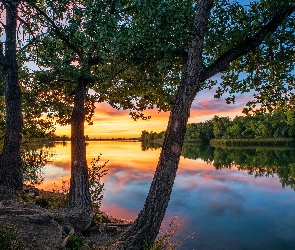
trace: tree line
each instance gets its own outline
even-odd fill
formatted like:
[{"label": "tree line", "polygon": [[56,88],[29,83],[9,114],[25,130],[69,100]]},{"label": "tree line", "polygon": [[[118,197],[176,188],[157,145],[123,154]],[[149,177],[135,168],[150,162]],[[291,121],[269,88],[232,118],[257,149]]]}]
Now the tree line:
[{"label": "tree line", "polygon": [[[211,119],[204,122],[187,124],[186,129],[185,140],[194,140],[202,142],[208,142],[212,139],[257,139],[280,138],[295,138],[295,114],[293,110],[287,110],[277,109],[270,113],[265,113],[253,115],[237,116],[233,119],[226,117],[215,116]],[[165,131],[158,133],[152,131],[150,132],[145,130],[141,132],[140,141],[147,142],[159,139],[164,139]]]},{"label": "tree line", "polygon": [[[171,111],[159,161],[145,204],[134,223],[116,242],[115,249],[141,249],[151,246],[157,235],[167,208],[177,170],[191,105],[199,92],[218,83],[212,76],[222,74],[216,96],[227,95],[227,103],[234,102],[235,94],[255,90],[254,100],[246,104],[250,113],[259,102],[262,110],[272,110],[284,105],[293,105],[294,97],[293,85],[294,81],[294,17],[295,5],[288,0],[278,1],[262,0],[245,6],[228,0],[168,1],[157,0],[143,1],[124,0],[84,1],[50,0],[35,1],[25,0],[1,0],[0,13],[3,18],[0,23],[0,33],[5,40],[0,42],[0,122],[3,145],[0,162],[1,168],[0,193],[15,194],[23,189],[23,163],[21,157],[21,145],[24,134],[45,133],[52,131],[55,123],[71,125],[71,174],[68,217],[78,218],[79,224],[73,225],[77,231],[82,231],[89,226],[93,218],[85,144],[84,123],[91,124],[96,103],[107,102],[114,108],[129,110],[133,119],[149,119],[142,111],[155,107],[159,110]],[[36,66],[34,70],[27,67],[32,63]],[[238,77],[242,72],[246,77]]]}]

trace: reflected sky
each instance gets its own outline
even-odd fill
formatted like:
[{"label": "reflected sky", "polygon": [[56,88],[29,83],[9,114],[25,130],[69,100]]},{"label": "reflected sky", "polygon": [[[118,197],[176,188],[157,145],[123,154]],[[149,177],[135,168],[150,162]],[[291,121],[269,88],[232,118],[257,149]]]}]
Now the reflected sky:
[{"label": "reflected sky", "polygon": [[[164,226],[168,224],[174,215],[178,215],[178,220],[186,219],[179,233],[179,239],[183,238],[194,233],[194,237],[184,241],[182,249],[290,249],[295,249],[295,191],[288,186],[283,188],[277,176],[269,177],[255,177],[234,167],[230,169],[216,170],[213,165],[205,163],[200,159],[194,160],[181,157],[179,169],[166,215]],[[109,160],[107,166],[109,173],[103,179],[106,188],[102,205],[102,210],[114,216],[127,219],[135,219],[144,203],[161,150],[153,150],[141,151],[141,144],[137,142],[99,141],[87,143],[88,163],[101,153],[101,162]],[[45,180],[41,187],[48,189],[52,188],[54,182],[58,187],[63,179],[68,181],[70,173],[70,142],[66,146],[60,145],[55,146],[56,153],[54,163],[45,169]]]}]

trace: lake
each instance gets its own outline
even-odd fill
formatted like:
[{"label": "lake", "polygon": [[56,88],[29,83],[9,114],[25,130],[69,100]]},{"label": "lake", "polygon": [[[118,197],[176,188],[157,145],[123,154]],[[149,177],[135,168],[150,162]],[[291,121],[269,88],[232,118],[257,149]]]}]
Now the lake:
[{"label": "lake", "polygon": [[[165,229],[174,216],[178,215],[177,221],[180,222],[185,219],[179,229],[176,240],[180,240],[194,233],[194,236],[185,240],[179,249],[213,249],[269,249],[295,249],[295,151],[291,148],[253,148],[227,149],[185,144],[183,150],[175,183],[163,226]],[[127,219],[134,219],[143,206],[157,163],[160,153],[159,145],[143,145],[139,142],[107,141],[88,141],[87,146],[87,162],[101,154],[101,162],[109,160],[106,167],[110,170],[103,180],[106,188],[102,202],[102,210],[114,216]],[[45,189],[60,188],[62,180],[69,180],[70,172],[70,142],[65,143],[56,143],[50,149],[54,154],[52,162],[43,169],[44,181],[39,187]]]}]

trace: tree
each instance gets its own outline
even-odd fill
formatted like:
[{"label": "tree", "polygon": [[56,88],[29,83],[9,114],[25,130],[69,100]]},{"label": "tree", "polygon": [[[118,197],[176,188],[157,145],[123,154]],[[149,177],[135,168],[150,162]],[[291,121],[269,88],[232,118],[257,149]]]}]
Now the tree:
[{"label": "tree", "polygon": [[214,137],[218,139],[227,137],[228,130],[230,122],[229,117],[222,117],[214,116],[213,120],[212,118],[213,128]]},{"label": "tree", "polygon": [[[175,75],[171,73],[168,78],[168,68],[163,66],[160,71],[155,63],[154,55],[148,59],[148,64],[143,63],[149,52],[142,53],[145,57],[141,58],[135,53],[126,54],[126,51],[135,50],[132,45],[137,43],[137,36],[130,36],[128,27],[131,20],[133,6],[129,6],[129,1],[115,1],[100,1],[95,4],[91,1],[76,2],[68,1],[55,1],[29,2],[31,7],[36,10],[37,23],[47,31],[39,40],[39,48],[28,48],[30,59],[35,61],[43,70],[32,73],[32,87],[49,111],[48,116],[57,118],[59,123],[64,124],[71,123],[71,173],[69,206],[80,211],[85,211],[89,214],[88,223],[92,220],[91,203],[88,185],[88,176],[86,158],[86,150],[84,132],[84,124],[85,120],[90,123],[95,107],[93,103],[106,101],[115,108],[129,109],[131,116],[135,119],[139,118],[148,119],[140,112],[146,108],[152,108],[155,103],[159,109],[166,110],[170,105],[174,90],[172,84],[168,85],[169,79],[175,79]],[[156,60],[165,59],[165,55],[159,54]]]},{"label": "tree", "polygon": [[[40,108],[31,96],[26,95],[29,90],[21,87],[20,79],[19,75],[25,73],[24,66],[24,58],[23,53],[24,48],[36,40],[37,32],[32,23],[27,22],[30,18],[30,9],[26,6],[25,1],[4,0],[0,2],[1,8],[1,15],[6,17],[1,23],[0,31],[1,35],[5,35],[5,42],[0,42],[0,78],[1,76],[0,92],[1,100],[5,91],[5,103],[2,110],[2,102],[1,105],[1,124],[5,123],[1,130],[5,132],[3,149],[0,156],[1,176],[1,180],[2,192],[12,193],[22,190],[23,184],[23,172],[21,158],[21,149],[22,133],[30,136],[39,136],[53,130],[53,125],[50,121],[46,121],[41,118]],[[24,113],[25,118],[25,131],[23,131],[23,117],[22,113]],[[23,16],[27,16],[27,20],[22,19]],[[3,88],[2,77],[4,80],[4,86]],[[24,92],[25,97],[21,96]]]},{"label": "tree", "polygon": [[[170,115],[166,134],[157,168],[147,197],[143,208],[133,224],[127,232],[120,238],[115,247],[118,249],[143,249],[145,245],[150,246],[155,239],[157,235],[169,201],[177,169],[186,129],[185,129],[189,114],[190,107],[196,95],[201,89],[204,81],[218,73],[225,71],[239,59],[243,61],[244,56],[248,56],[259,46],[273,33],[280,27],[290,20],[289,18],[295,10],[294,6],[285,1],[271,5],[270,9],[266,9],[265,5],[268,1],[263,1],[259,4],[255,2],[251,5],[248,13],[245,9],[236,4],[231,5],[225,1],[220,1],[212,11],[211,18],[209,22],[210,13],[213,6],[213,0],[200,0],[196,5],[194,20],[189,30],[188,46],[184,69],[182,76]],[[263,14],[263,24],[259,23],[256,18],[248,22],[251,15],[251,8],[258,10],[260,19]],[[231,17],[237,15],[241,16],[236,24]],[[213,40],[217,36],[221,36],[225,40],[219,39]],[[226,27],[226,30],[222,29],[218,30],[219,27]],[[207,28],[207,39],[205,39],[205,32]],[[215,28],[209,25],[215,24]],[[240,27],[246,27],[245,31]],[[246,67],[241,63],[241,67]],[[212,52],[215,47],[216,51]]]},{"label": "tree", "polygon": [[1,1],[6,13],[6,22],[4,26],[6,36],[5,47],[1,41],[0,48],[0,59],[1,75],[3,76],[5,83],[5,91],[6,113],[5,119],[6,121],[6,126],[3,150],[1,159],[1,184],[4,192],[12,192],[22,190],[23,183],[22,182],[23,178],[20,147],[21,146],[23,121],[22,120],[21,97],[21,92],[18,80],[18,74],[17,53],[16,49],[17,43],[16,29],[17,23],[17,7],[20,1],[10,1]]}]

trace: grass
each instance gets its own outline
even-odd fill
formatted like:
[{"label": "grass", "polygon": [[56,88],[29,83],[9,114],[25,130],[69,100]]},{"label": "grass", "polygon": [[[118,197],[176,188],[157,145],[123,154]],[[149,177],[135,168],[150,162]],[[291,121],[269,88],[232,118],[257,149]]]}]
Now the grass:
[{"label": "grass", "polygon": [[295,144],[295,140],[290,138],[267,138],[265,139],[213,139],[210,141],[210,145],[213,146],[290,146]]}]

